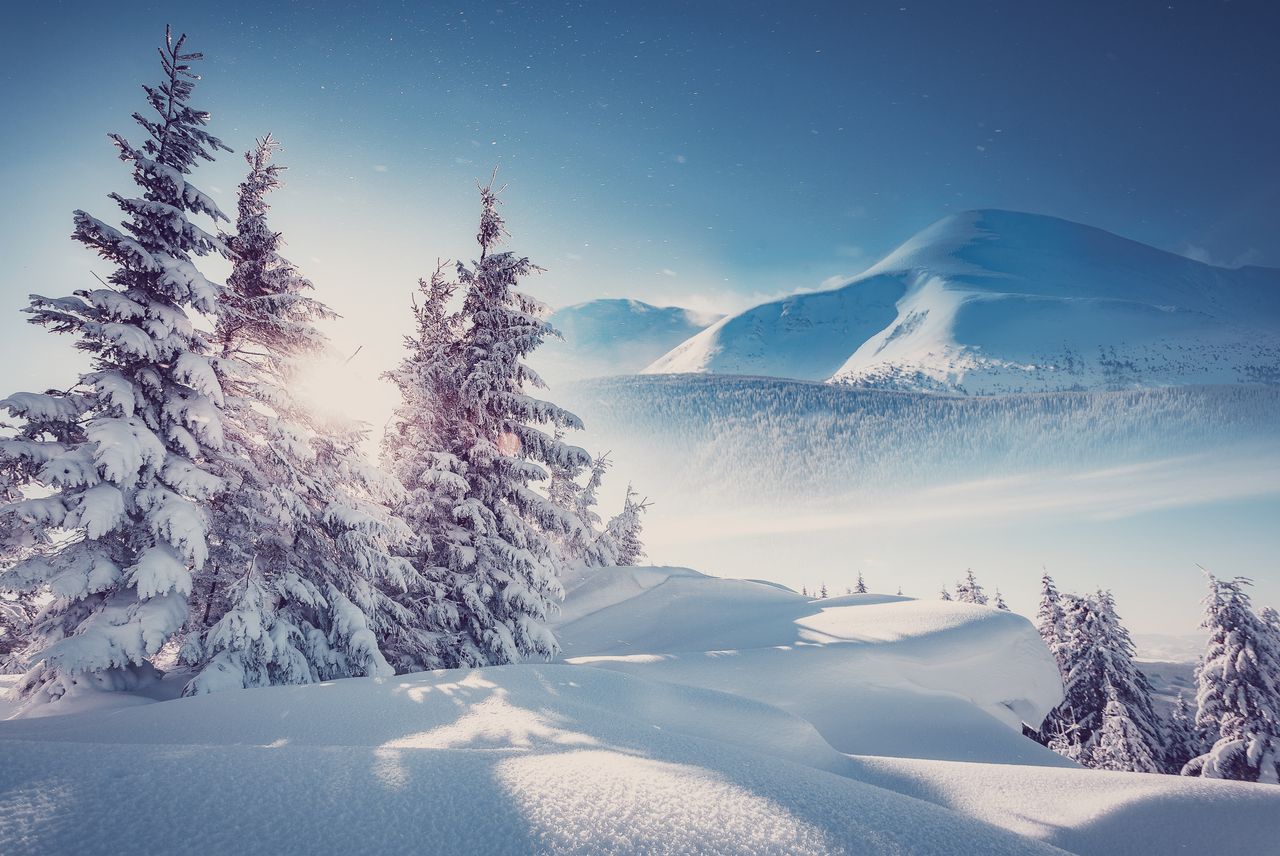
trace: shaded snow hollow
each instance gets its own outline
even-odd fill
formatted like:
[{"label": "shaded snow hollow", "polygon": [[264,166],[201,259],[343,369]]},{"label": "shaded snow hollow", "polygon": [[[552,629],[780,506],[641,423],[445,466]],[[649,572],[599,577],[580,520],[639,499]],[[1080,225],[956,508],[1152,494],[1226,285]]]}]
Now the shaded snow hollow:
[{"label": "shaded snow hollow", "polygon": [[711,578],[682,569],[625,568],[596,571],[572,587],[560,621],[566,663],[452,671],[226,693],[155,703],[134,696],[93,712],[0,722],[0,853],[238,853],[974,853],[1267,852],[1280,834],[1280,788],[1079,770],[1016,734],[1018,718],[1038,716],[1059,694],[1053,669],[1030,624],[1017,616],[979,607],[867,595],[814,602],[774,585]]}]

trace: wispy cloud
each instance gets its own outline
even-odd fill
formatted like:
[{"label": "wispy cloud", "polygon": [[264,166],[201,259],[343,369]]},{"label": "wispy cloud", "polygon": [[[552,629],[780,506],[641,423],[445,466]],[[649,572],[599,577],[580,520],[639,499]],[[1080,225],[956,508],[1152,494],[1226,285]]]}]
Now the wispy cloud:
[{"label": "wispy cloud", "polygon": [[1225,268],[1236,268],[1261,262],[1263,257],[1261,252],[1251,247],[1233,258],[1229,259],[1218,257],[1203,246],[1195,244],[1186,244],[1181,251],[1182,256],[1202,263]]}]

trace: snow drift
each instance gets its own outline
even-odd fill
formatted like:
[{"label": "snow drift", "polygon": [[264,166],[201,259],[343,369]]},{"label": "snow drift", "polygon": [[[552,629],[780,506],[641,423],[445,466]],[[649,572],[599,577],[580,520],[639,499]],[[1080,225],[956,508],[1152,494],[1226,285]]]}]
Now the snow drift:
[{"label": "snow drift", "polygon": [[981,607],[864,595],[815,602],[772,584],[712,578],[678,568],[603,569],[573,583],[560,623],[569,662],[344,680],[309,686],[233,691],[156,703],[115,694],[116,709],[0,723],[0,850],[6,854],[77,853],[724,853],[1078,853],[1266,851],[1280,833],[1280,788],[1081,770],[1016,734],[1019,718],[1037,716],[1059,694],[1053,668],[1028,621]]},{"label": "snow drift", "polygon": [[1276,382],[1280,379],[1280,271],[1253,267],[1224,270],[1086,226],[1046,216],[984,209],[949,216],[922,231],[865,272],[837,288],[771,301],[720,321],[649,365],[645,373],[724,373],[841,381],[863,386],[978,393],[1113,388],[1199,383]]}]

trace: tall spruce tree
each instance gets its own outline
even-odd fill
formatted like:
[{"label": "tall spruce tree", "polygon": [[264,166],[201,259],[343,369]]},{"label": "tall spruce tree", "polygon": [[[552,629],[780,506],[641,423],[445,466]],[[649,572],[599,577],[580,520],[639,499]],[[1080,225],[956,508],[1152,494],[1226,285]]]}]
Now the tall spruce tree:
[{"label": "tall spruce tree", "polygon": [[1162,725],[1151,703],[1151,685],[1133,662],[1134,648],[1128,633],[1117,616],[1111,592],[1101,591],[1089,596],[1061,595],[1063,611],[1061,654],[1064,667],[1064,700],[1049,716],[1040,730],[1052,748],[1086,766],[1142,772],[1160,772],[1163,768],[1164,733]]},{"label": "tall spruce tree", "polygon": [[334,424],[316,416],[292,393],[301,361],[323,352],[328,342],[314,324],[335,314],[309,294],[313,287],[280,252],[281,235],[269,227],[266,195],[280,186],[283,167],[271,161],[278,146],[268,134],[246,156],[250,171],[239,189],[236,234],[226,240],[235,263],[220,304],[216,338],[226,388],[226,442],[218,469],[229,488],[215,506],[214,541],[198,622],[181,653],[198,671],[185,690],[189,694],[222,689],[391,673],[393,664],[403,670],[439,665],[437,634],[427,632],[406,603],[441,595],[421,580],[411,562],[393,552],[412,537],[407,527],[389,513],[384,503],[398,499],[398,485],[366,462],[361,449],[365,434],[359,426]]},{"label": "tall spruce tree", "polygon": [[1210,575],[1205,617],[1202,624],[1210,633],[1198,675],[1196,723],[1212,744],[1206,752],[1189,761],[1182,771],[1186,775],[1274,783],[1280,782],[1280,647],[1268,622],[1254,614],[1246,588],[1252,582],[1244,577],[1222,581]]},{"label": "tall spruce tree", "polygon": [[863,573],[859,571],[854,589],[855,593],[863,594],[868,592],[868,591]]},{"label": "tall spruce tree", "polygon": [[5,454],[19,461],[24,477],[49,491],[48,496],[18,501],[15,512],[44,532],[67,531],[55,549],[24,558],[4,573],[2,587],[24,593],[44,591],[52,598],[32,625],[31,667],[17,687],[30,704],[59,699],[83,681],[101,688],[125,688],[154,673],[149,660],[185,625],[194,576],[208,559],[207,508],[223,485],[206,467],[223,445],[221,413],[223,393],[206,336],[195,329],[189,312],[215,313],[219,289],[199,272],[192,259],[221,248],[219,239],[190,220],[190,214],[226,220],[212,200],[186,180],[197,164],[228,148],[204,129],[209,115],[188,105],[197,78],[190,65],[202,55],[184,51],[185,37],[166,32],[160,84],[142,87],[154,115],[133,114],[147,136],[139,148],[118,134],[109,135],[121,160],[130,164],[138,195],[110,194],[125,216],[120,228],[76,210],[73,237],[116,267],[101,286],[61,298],[31,297],[31,322],[77,337],[76,347],[90,354],[92,367],[68,392],[15,393],[0,404],[23,422],[14,439],[5,442]]},{"label": "tall spruce tree", "polygon": [[582,468],[592,465],[587,453],[556,438],[555,429],[581,429],[578,417],[528,393],[544,384],[523,360],[554,330],[543,319],[546,307],[516,288],[522,278],[539,270],[525,257],[497,250],[506,230],[497,210],[498,192],[491,183],[481,190],[480,255],[476,262],[457,264],[458,285],[464,293],[460,312],[447,311],[453,286],[441,274],[427,292],[408,357],[392,377],[402,391],[402,403],[387,439],[385,456],[410,493],[404,517],[424,537],[417,563],[438,573],[450,597],[452,634],[447,648],[452,665],[488,665],[552,656],[559,650],[546,620],[562,593],[552,539],[570,536],[575,518],[531,487],[549,477],[546,467]]},{"label": "tall spruce tree", "polygon": [[1041,637],[1057,662],[1060,672],[1066,672],[1062,648],[1064,640],[1063,620],[1064,614],[1062,599],[1053,579],[1046,570],[1041,575],[1041,598],[1038,606],[1036,624]]}]

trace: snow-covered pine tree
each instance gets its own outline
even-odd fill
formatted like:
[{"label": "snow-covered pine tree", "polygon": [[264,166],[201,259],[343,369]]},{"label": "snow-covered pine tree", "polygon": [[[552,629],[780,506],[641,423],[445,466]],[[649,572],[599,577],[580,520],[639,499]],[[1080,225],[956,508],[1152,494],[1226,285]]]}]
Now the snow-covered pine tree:
[{"label": "snow-covered pine tree", "polygon": [[829,594],[825,583],[822,583],[819,592],[819,597],[823,599],[828,598]]},{"label": "snow-covered pine tree", "polygon": [[[446,262],[441,261],[429,280],[418,280],[419,296],[413,303],[414,333],[405,337],[407,353],[397,368],[383,375],[398,387],[401,398],[382,441],[383,464],[406,490],[396,510],[416,534],[411,559],[422,574],[445,579],[449,571],[443,566],[444,532],[454,526],[453,510],[466,494],[465,464],[452,450],[463,434],[458,405],[464,363],[462,347],[463,316],[449,308],[458,286],[445,275]],[[444,625],[457,629],[457,613],[451,601],[445,601]]]},{"label": "snow-covered pine tree", "polygon": [[904,596],[903,590],[901,586],[899,586],[896,591],[897,596]]},{"label": "snow-covered pine tree", "polygon": [[981,586],[977,581],[971,569],[968,569],[964,580],[957,582],[956,600],[960,602],[984,605],[988,604],[988,599]]},{"label": "snow-covered pine tree", "polygon": [[1121,771],[1161,772],[1160,756],[1155,754],[1145,734],[1139,729],[1132,712],[1117,696],[1113,688],[1108,687],[1108,700],[1101,719],[1102,725],[1088,760],[1088,766],[1098,769]]},{"label": "snow-covered pine tree", "polygon": [[1192,759],[1183,769],[1184,775],[1274,783],[1280,782],[1280,649],[1268,624],[1254,613],[1245,587],[1252,584],[1246,577],[1220,581],[1211,575],[1203,625],[1210,633],[1198,676],[1196,725],[1205,731],[1213,744],[1208,751]]},{"label": "snow-covered pine tree", "polygon": [[863,573],[859,571],[854,589],[855,593],[864,594],[868,592]]},{"label": "snow-covered pine tree", "polygon": [[635,566],[645,555],[641,535],[643,527],[641,515],[651,506],[647,499],[639,499],[631,484],[628,484],[624,500],[624,506],[621,512],[609,521],[606,531],[615,550],[616,564],[620,566]]},{"label": "snow-covered pine tree", "polygon": [[1151,685],[1135,665],[1133,643],[1115,611],[1111,592],[1100,591],[1090,596],[1061,595],[1064,615],[1061,650],[1066,669],[1064,676],[1064,700],[1049,716],[1040,730],[1052,748],[1088,766],[1144,772],[1161,772],[1164,742],[1163,727],[1151,704]]},{"label": "snow-covered pine tree", "polygon": [[5,573],[0,587],[21,592],[47,591],[52,599],[36,618],[32,630],[31,667],[17,687],[31,705],[60,698],[82,681],[103,688],[125,688],[155,674],[149,661],[186,622],[193,577],[207,560],[207,507],[222,485],[205,467],[222,446],[222,390],[205,335],[196,330],[188,312],[214,313],[219,289],[199,272],[191,259],[221,248],[217,238],[188,219],[191,214],[226,220],[213,201],[186,180],[196,164],[228,148],[204,129],[209,115],[188,105],[197,78],[190,65],[202,55],[184,51],[185,37],[167,33],[161,56],[164,81],[143,89],[155,116],[133,115],[147,136],[140,148],[112,133],[120,159],[130,164],[139,195],[110,194],[125,216],[121,229],[76,210],[73,237],[116,266],[102,286],[62,298],[31,297],[31,322],[77,337],[76,347],[91,354],[92,370],[67,392],[15,393],[0,404],[25,423],[4,448],[49,495],[19,502],[16,511],[46,532],[72,532],[52,549],[23,559]]},{"label": "snow-covered pine tree", "polygon": [[[0,439],[0,569],[7,568],[32,555],[41,545],[39,526],[32,520],[19,515],[16,504],[24,498],[22,483],[25,479],[20,461],[9,457],[4,452],[4,441]],[[25,671],[25,662],[20,654],[26,646],[32,621],[36,612],[34,594],[0,591],[0,675]],[[8,436],[7,426],[0,424],[1,436]]]},{"label": "snow-covered pine tree", "polygon": [[[580,484],[578,480],[583,467],[574,461],[550,464],[551,475],[547,489],[548,499],[567,516],[570,528],[568,534],[554,539],[561,565],[566,568],[577,567],[603,567],[617,564],[617,548],[595,509],[598,502],[598,493],[605,473],[611,464],[607,451],[594,457],[589,468],[586,484]],[[563,441],[563,429],[557,429],[554,436],[557,442]]]},{"label": "snow-covered pine tree", "polygon": [[953,597],[945,585],[941,589],[941,600],[946,601],[953,601]]},{"label": "snow-covered pine tree", "polygon": [[1054,657],[1061,673],[1066,674],[1065,663],[1061,649],[1063,642],[1063,621],[1064,615],[1062,599],[1053,579],[1045,569],[1041,578],[1041,597],[1037,613],[1036,623],[1039,634]]},{"label": "snow-covered pine tree", "polygon": [[575,515],[583,525],[583,532],[590,537],[590,541],[577,550],[580,562],[587,567],[603,567],[621,564],[618,560],[619,547],[614,535],[595,510],[598,503],[598,494],[605,472],[612,464],[608,457],[609,452],[603,452],[593,458],[588,474],[587,483],[578,491],[574,508]]},{"label": "snow-covered pine tree", "polygon": [[410,341],[410,354],[393,377],[404,396],[387,443],[386,456],[411,497],[402,513],[413,529],[427,536],[418,563],[441,572],[456,612],[456,630],[447,650],[450,664],[487,665],[555,655],[558,646],[545,620],[561,594],[551,539],[569,535],[573,519],[530,485],[548,478],[547,466],[586,467],[592,463],[586,452],[540,430],[538,426],[581,429],[579,418],[551,403],[530,396],[527,391],[544,385],[523,360],[554,330],[543,319],[546,307],[516,288],[522,278],[538,270],[527,258],[496,250],[506,230],[497,210],[498,192],[491,183],[481,190],[480,259],[456,267],[464,297],[460,314],[445,309],[451,286],[442,279],[428,294],[428,303],[439,306],[419,315],[419,335]]},{"label": "snow-covered pine tree", "polygon": [[332,425],[313,415],[291,392],[301,361],[323,352],[328,342],[314,324],[335,314],[310,295],[312,286],[280,252],[281,235],[268,227],[266,195],[280,186],[283,167],[271,161],[278,146],[268,134],[246,156],[250,171],[239,189],[236,234],[226,240],[235,264],[220,303],[216,337],[226,389],[226,444],[217,467],[229,488],[216,506],[213,547],[202,587],[200,616],[183,646],[182,657],[198,671],[185,690],[187,694],[243,687],[391,673],[392,665],[404,670],[439,666],[439,634],[430,632],[408,604],[439,603],[443,593],[420,578],[411,561],[392,552],[410,540],[410,529],[390,514],[384,503],[398,499],[399,485],[368,464],[360,448],[365,436],[360,427]]},{"label": "snow-covered pine tree", "polygon": [[998,587],[994,595],[995,599],[995,608],[1005,611],[1010,611],[1008,606],[1003,597]]},{"label": "snow-covered pine tree", "polygon": [[1193,713],[1182,692],[1179,692],[1169,720],[1167,743],[1165,750],[1165,769],[1175,774],[1180,772],[1191,759],[1202,754],[1205,748],[1194,722]]}]

